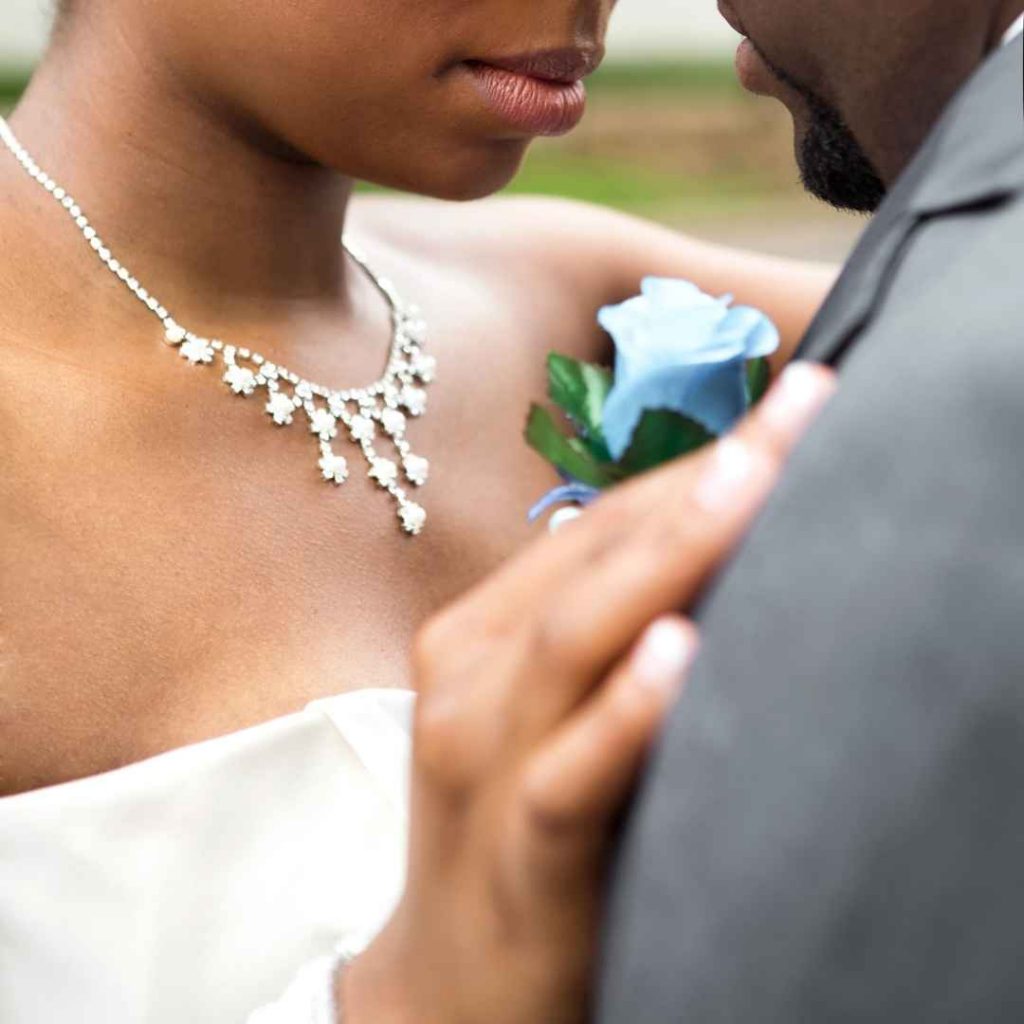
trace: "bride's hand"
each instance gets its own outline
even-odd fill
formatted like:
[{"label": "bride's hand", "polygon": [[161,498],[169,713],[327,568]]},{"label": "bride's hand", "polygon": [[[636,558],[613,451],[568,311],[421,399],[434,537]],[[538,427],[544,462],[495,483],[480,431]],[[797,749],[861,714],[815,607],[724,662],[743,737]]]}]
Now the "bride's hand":
[{"label": "bride's hand", "polygon": [[409,873],[405,897],[383,934],[347,974],[341,995],[349,1024],[574,1024],[586,1018],[605,867],[617,815],[623,809],[653,737],[683,682],[696,647],[696,628],[682,616],[709,576],[734,547],[772,487],[791,448],[835,386],[829,371],[797,364],[730,439],[617,490],[555,536],[544,539],[434,620],[419,638],[414,660],[419,703],[416,727]]}]

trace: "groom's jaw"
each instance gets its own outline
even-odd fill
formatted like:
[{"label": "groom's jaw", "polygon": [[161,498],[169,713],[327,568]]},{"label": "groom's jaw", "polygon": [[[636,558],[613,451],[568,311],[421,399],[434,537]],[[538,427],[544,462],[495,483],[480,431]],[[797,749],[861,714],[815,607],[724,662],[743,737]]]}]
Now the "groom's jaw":
[{"label": "groom's jaw", "polygon": [[839,209],[870,214],[880,206],[886,195],[886,186],[867,154],[837,109],[764,55],[751,40],[745,39],[737,55],[737,64],[742,82],[749,88],[746,79],[753,78],[755,87],[761,79],[768,84],[755,91],[778,98],[792,111],[795,125],[796,157],[803,186],[815,197]]},{"label": "groom's jaw", "polygon": [[741,82],[754,92],[775,96],[789,108],[795,123],[798,158],[807,187],[833,205],[871,210],[911,161],[954,95],[984,60],[1023,6],[1020,0],[917,0],[891,4],[861,0],[719,0],[720,13],[745,38],[736,57]]},{"label": "groom's jaw", "polygon": [[796,157],[803,185],[812,195],[838,208],[872,213],[880,204],[885,194],[885,187],[867,156],[837,110],[767,56],[747,32],[745,24],[729,0],[719,0],[719,9],[726,21],[743,37],[737,49],[735,62],[738,79],[746,90],[758,95],[774,97],[783,103],[793,114],[796,138]]}]

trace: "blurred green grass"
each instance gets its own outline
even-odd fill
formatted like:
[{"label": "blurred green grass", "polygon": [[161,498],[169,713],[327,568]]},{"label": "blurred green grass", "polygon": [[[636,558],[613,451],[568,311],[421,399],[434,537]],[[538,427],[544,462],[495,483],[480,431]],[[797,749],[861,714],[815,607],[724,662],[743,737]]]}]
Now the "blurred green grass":
[{"label": "blurred green grass", "polygon": [[762,181],[755,175],[708,176],[650,170],[632,163],[593,157],[585,157],[538,149],[529,156],[516,180],[504,190],[508,194],[522,194],[560,196],[654,217],[669,203],[680,213],[692,208],[708,215],[725,214],[758,202],[763,194]]},{"label": "blurred green grass", "polygon": [[770,138],[766,145],[776,153],[788,144],[778,130],[778,111],[756,103],[738,85],[731,59],[692,59],[611,64],[594,75],[589,84],[590,102],[588,118],[577,132],[564,139],[538,141],[530,150],[521,172],[508,192],[559,195],[656,217],[669,204],[677,216],[690,207],[712,216],[748,206],[792,184],[792,172],[777,173],[780,161],[763,159],[766,127]]},{"label": "blurred green grass", "polygon": [[[757,189],[757,176],[740,176],[724,182],[719,175],[682,174],[673,169],[654,169],[621,153],[605,152],[598,138],[580,151],[577,147],[544,140],[533,146],[521,172],[507,191],[516,194],[556,195],[641,212],[678,200],[683,193],[695,201],[730,207]],[[690,107],[712,101],[742,101],[742,93],[736,81],[731,60],[689,59],[678,61],[624,62],[607,64],[588,81],[592,111],[607,101],[621,105]]]},{"label": "blurred green grass", "polygon": [[690,96],[727,95],[740,96],[742,91],[736,79],[733,62],[729,59],[687,58],[673,61],[663,59],[643,61],[615,62],[607,64],[589,79],[589,89],[594,96],[604,93],[622,94],[658,91]]},{"label": "blurred green grass", "polygon": [[0,68],[0,110],[10,108],[16,102],[28,80],[29,72],[23,69],[9,68]]}]

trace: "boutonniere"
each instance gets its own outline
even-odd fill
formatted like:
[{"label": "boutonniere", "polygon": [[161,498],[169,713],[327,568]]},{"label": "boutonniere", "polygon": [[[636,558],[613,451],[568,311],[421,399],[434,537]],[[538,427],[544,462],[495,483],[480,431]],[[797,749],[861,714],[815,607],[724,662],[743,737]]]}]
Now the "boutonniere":
[{"label": "boutonniere", "polygon": [[593,501],[606,489],[668,461],[690,453],[729,431],[766,391],[770,376],[767,358],[779,347],[779,334],[773,323],[757,309],[732,305],[732,296],[714,298],[687,281],[651,278],[644,280],[641,294],[620,305],[602,308],[597,319],[615,342],[615,371],[554,353],[548,357],[549,396],[568,424],[569,434],[548,409],[534,404],[526,428],[526,441],[558,470],[564,482],[543,498],[529,514],[532,520],[558,504],[577,510]]}]

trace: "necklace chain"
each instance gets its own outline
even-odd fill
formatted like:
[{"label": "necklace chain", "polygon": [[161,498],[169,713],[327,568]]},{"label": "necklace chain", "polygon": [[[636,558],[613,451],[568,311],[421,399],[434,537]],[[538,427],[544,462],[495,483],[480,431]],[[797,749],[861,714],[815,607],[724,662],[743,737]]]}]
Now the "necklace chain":
[{"label": "necklace chain", "polygon": [[[251,350],[204,337],[184,328],[111,252],[74,198],[43,171],[0,116],[0,139],[26,172],[62,207],[101,262],[163,325],[164,340],[192,365],[218,365],[223,368],[222,380],[235,395],[248,398],[262,391],[266,398],[264,410],[273,423],[282,428],[304,418],[320,449],[319,469],[322,479],[338,487],[349,478],[348,460],[335,451],[333,444],[343,432],[362,450],[371,479],[394,499],[402,529],[413,535],[420,533],[426,521],[426,510],[410,497],[401,479],[416,488],[426,483],[429,472],[428,460],[414,453],[406,437],[408,418],[421,416],[427,407],[424,386],[433,380],[437,361],[423,351],[425,326],[416,308],[402,302],[390,281],[374,272],[358,249],[347,238],[341,241],[346,252],[372,282],[388,303],[392,322],[392,340],[385,370],[379,379],[366,387],[337,390],[317,384]],[[375,444],[385,437],[395,451],[395,459],[380,455]]]}]

